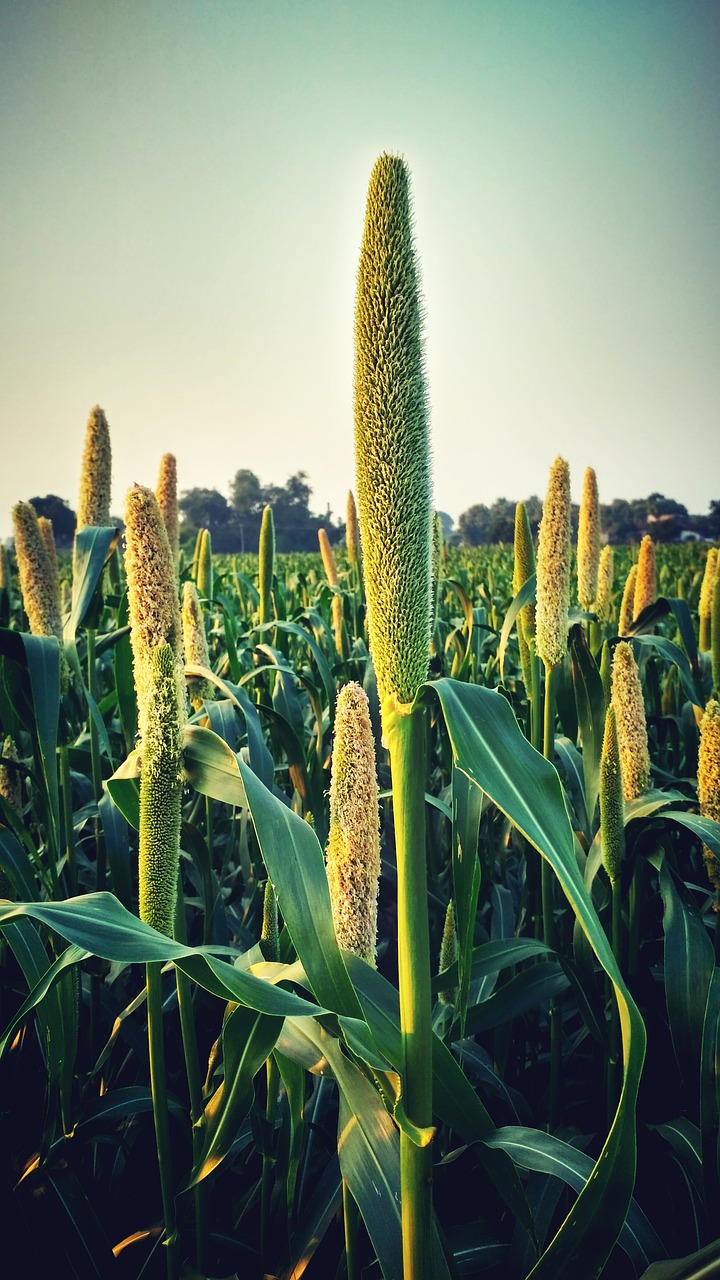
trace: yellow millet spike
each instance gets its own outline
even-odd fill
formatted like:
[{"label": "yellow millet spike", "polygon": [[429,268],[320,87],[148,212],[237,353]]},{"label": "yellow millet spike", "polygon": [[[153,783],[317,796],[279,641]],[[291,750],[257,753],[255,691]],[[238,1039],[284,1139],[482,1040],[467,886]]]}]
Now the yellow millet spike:
[{"label": "yellow millet spike", "polygon": [[610,622],[612,615],[612,597],[614,562],[613,548],[608,544],[602,547],[599,563],[596,598],[591,606],[592,611],[596,613],[598,622],[603,625]]},{"label": "yellow millet spike", "polygon": [[630,567],[623,592],[618,623],[618,635],[623,636],[629,634],[633,621],[635,588],[638,570],[636,563]]},{"label": "yellow millet spike", "polygon": [[[183,645],[186,664],[210,668],[210,659],[203,613],[197,589],[193,582],[187,581],[183,583],[182,604]],[[206,678],[188,677],[188,689],[190,700],[194,710],[200,710],[203,700],[213,698],[213,685]]]},{"label": "yellow millet spike", "polygon": [[62,645],[62,629],[57,584],[36,513],[29,502],[18,502],[12,512],[15,542],[15,550],[22,598],[32,634],[40,636],[55,635]]},{"label": "yellow millet spike", "polygon": [[61,613],[61,600],[59,566],[52,522],[45,517],[38,517],[38,524],[47,554],[53,593],[55,597],[59,613]]},{"label": "yellow millet spike", "polygon": [[179,551],[179,526],[177,480],[177,465],[175,455],[166,452],[161,459],[156,490],[156,496],[161,514],[167,531],[169,544],[174,559],[174,563],[177,567]]},{"label": "yellow millet spike", "polygon": [[357,509],[354,494],[350,489],[347,500],[346,529],[346,548],[348,560],[353,569],[357,569],[359,560],[359,531]]},{"label": "yellow millet spike", "polygon": [[81,471],[81,481],[77,515],[77,530],[87,526],[109,526],[111,522],[110,514],[111,492],[111,467],[112,459],[109,429],[106,417],[99,405],[91,410],[87,425]]},{"label": "yellow millet spike", "polygon": [[645,535],[640,544],[633,604],[633,622],[637,619],[642,611],[650,605],[654,603],[657,597],[657,584],[655,550],[655,545],[650,535]]},{"label": "yellow millet spike", "polygon": [[328,583],[332,587],[337,587],[339,583],[338,574],[333,551],[328,537],[327,532],[323,527],[318,530],[318,536],[319,548],[325,573]]},{"label": "yellow millet spike", "polygon": [[272,594],[275,554],[275,540],[274,519],[271,505],[266,505],[263,511],[259,540],[258,563],[258,586],[260,599],[259,606],[259,621],[261,625],[271,621],[273,616],[272,605]]},{"label": "yellow millet spike", "polygon": [[162,643],[151,651],[145,712],[140,781],[139,868],[139,913],[142,920],[163,934],[173,937],[180,853],[182,778],[182,750],[184,719],[184,691],[180,684],[176,655],[171,645]]},{"label": "yellow millet spike", "polygon": [[[720,821],[720,705],[715,698],[708,700],[700,725],[700,738],[697,779],[698,783],[698,798],[701,815],[715,821]],[[720,862],[708,847],[704,846],[703,855],[709,879],[716,893],[714,911],[720,911]]]},{"label": "yellow millet spike", "polygon": [[611,882],[619,878],[625,848],[623,783],[615,709],[612,704],[607,708],[600,766],[600,778],[599,795],[602,859],[605,870]]},{"label": "yellow millet spike", "polygon": [[370,179],[358,275],[355,321],[355,459],[370,644],[382,708],[391,694],[401,703],[410,704],[427,675],[430,650],[431,593],[431,516],[428,429],[417,270],[413,245],[408,170],[402,158],[384,153],[376,162]]},{"label": "yellow millet spike", "polygon": [[203,529],[200,543],[197,567],[197,587],[199,594],[209,601],[213,598],[214,590],[214,574],[212,556],[212,544],[211,535],[209,529]]},{"label": "yellow millet spike", "polygon": [[600,516],[597,481],[594,469],[589,466],[584,473],[583,488],[579,516],[577,553],[578,567],[578,599],[582,609],[589,611],[597,598],[600,555]]},{"label": "yellow millet spike", "polygon": [[127,583],[130,632],[141,744],[145,734],[147,707],[151,686],[151,653],[160,645],[169,644],[175,656],[182,686],[182,626],[171,553],[166,530],[155,495],[150,489],[136,485],[128,491],[125,512],[125,567]]},{"label": "yellow millet spike", "polygon": [[[339,584],[339,579],[333,551],[326,530],[322,528],[318,530],[319,547],[322,561],[328,583],[333,588],[337,588]],[[332,626],[336,650],[341,657],[344,651],[343,638],[343,603],[341,595],[335,592],[332,601]]]},{"label": "yellow millet spike", "polygon": [[644,704],[638,670],[631,646],[626,642],[619,642],[614,651],[612,673],[612,701],[615,711],[625,802],[633,800],[647,791],[650,781],[650,764]]},{"label": "yellow millet spike", "polygon": [[701,587],[698,612],[699,616],[699,639],[698,646],[701,652],[709,652],[711,648],[711,621],[713,590],[717,571],[718,552],[717,548],[713,547],[708,550]]},{"label": "yellow millet spike", "polygon": [[336,935],[339,946],[360,956],[371,966],[375,967],[378,883],[380,871],[378,794],[374,746],[367,695],[358,683],[350,682],[341,689],[337,699],[330,790],[330,827],[326,853],[326,866]]},{"label": "yellow millet spike", "polygon": [[570,560],[571,538],[570,507],[570,478],[568,463],[558,456],[552,465],[539,533],[537,571],[536,652],[547,668],[552,668],[563,660],[567,650],[568,634],[568,615],[570,599]]}]

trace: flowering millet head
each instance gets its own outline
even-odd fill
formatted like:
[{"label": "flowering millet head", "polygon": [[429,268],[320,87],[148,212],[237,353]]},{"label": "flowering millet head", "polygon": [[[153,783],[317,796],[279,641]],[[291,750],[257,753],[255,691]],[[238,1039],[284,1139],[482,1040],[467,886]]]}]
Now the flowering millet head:
[{"label": "flowering millet head", "polygon": [[175,455],[166,452],[161,459],[156,490],[156,496],[161,514],[167,531],[170,548],[176,565],[179,552],[179,526],[177,480],[177,467]]},{"label": "flowering millet head", "polygon": [[590,610],[597,597],[598,589],[598,575],[600,556],[600,518],[598,492],[596,476],[594,469],[589,467],[585,470],[579,516],[577,553],[578,567],[578,600],[583,610]]},{"label": "flowering millet head", "polygon": [[318,538],[320,554],[328,584],[332,587],[337,587],[339,583],[338,574],[333,551],[328,536],[327,531],[323,528],[318,529]]},{"label": "flowering millet head", "polygon": [[618,624],[618,633],[621,637],[630,633],[634,616],[634,600],[637,575],[637,564],[633,564],[630,569],[624,587],[621,603]]},{"label": "flowering millet head", "polygon": [[87,425],[81,471],[81,482],[77,516],[77,530],[87,526],[109,526],[111,522],[110,514],[111,492],[111,449],[109,429],[106,417],[99,405],[91,410]]},{"label": "flowering millet head", "polygon": [[212,600],[214,593],[214,574],[212,556],[212,544],[211,535],[209,529],[202,529],[197,562],[197,576],[196,581],[199,594],[208,600]]},{"label": "flowering millet head", "polygon": [[614,650],[612,672],[612,702],[615,712],[625,801],[630,801],[640,796],[648,789],[650,781],[650,766],[647,731],[642,690],[637,666],[631,646],[626,642],[619,642]]},{"label": "flowering millet head", "polygon": [[353,568],[357,567],[359,559],[359,529],[356,502],[353,491],[349,490],[347,501],[346,528],[346,550],[349,563]]},{"label": "flowering millet head", "polygon": [[341,689],[337,697],[330,791],[330,827],[326,853],[326,866],[336,935],[339,946],[360,956],[371,966],[375,965],[378,883],[380,872],[378,795],[374,747],[367,695],[358,683],[350,682]]},{"label": "flowering millet head", "polygon": [[641,541],[638,560],[633,606],[633,621],[637,619],[642,611],[654,603],[657,597],[657,584],[655,550],[655,545],[650,535],[645,535]]},{"label": "flowering millet head", "polygon": [[144,740],[151,680],[150,667],[153,649],[166,644],[171,647],[182,677],[182,626],[172,558],[166,530],[154,493],[149,489],[136,485],[128,491],[125,512],[125,562],[133,669],[138,707],[140,739]]},{"label": "flowering millet head", "polygon": [[60,612],[60,587],[59,566],[52,522],[45,517],[38,517],[38,524],[47,555],[52,584],[53,592],[58,604],[58,608]]},{"label": "flowering millet head", "polygon": [[16,556],[21,593],[32,634],[40,636],[54,635],[62,645],[62,631],[57,573],[53,569],[35,510],[29,502],[17,502],[12,512]]},{"label": "flowering millet head", "polygon": [[701,587],[698,611],[699,619],[699,648],[701,652],[709,652],[711,647],[711,617],[713,592],[717,571],[718,549],[713,547],[708,550]]},{"label": "flowering millet head", "polygon": [[570,549],[571,539],[569,466],[563,458],[557,458],[552,465],[539,533],[537,568],[536,652],[548,670],[561,662],[567,652],[570,593]]},{"label": "flowering millet head", "polygon": [[[182,606],[183,645],[186,664],[210,668],[210,659],[203,613],[197,589],[191,581],[185,581],[183,585]],[[213,698],[213,687],[209,680],[197,677],[188,677],[188,688],[191,704],[195,710],[200,710],[203,700]]]},{"label": "flowering millet head", "polygon": [[[697,776],[698,788],[698,798],[701,815],[714,821],[720,821],[720,704],[713,698],[708,701],[700,725],[700,739]],[[720,910],[720,862],[709,848],[705,845],[703,855],[710,882],[716,891],[715,911]]]},{"label": "flowering millet head", "polygon": [[[516,596],[524,584],[536,569],[534,544],[525,503],[517,502],[515,511],[514,534],[513,593]],[[535,640],[536,616],[536,607],[534,603],[530,603],[521,610],[520,620],[525,643],[530,644]]]},{"label": "flowering millet head", "polygon": [[618,880],[625,847],[623,783],[615,709],[612,703],[607,709],[600,765],[600,782],[599,791],[602,861],[610,881]]},{"label": "flowering millet head", "polygon": [[595,613],[600,624],[606,624],[610,622],[612,615],[612,599],[614,560],[613,548],[608,544],[602,547],[598,569],[597,592],[592,608]]},{"label": "flowering millet head", "polygon": [[358,275],[355,321],[355,459],[370,643],[381,705],[392,695],[401,703],[411,703],[427,675],[430,650],[431,598],[431,503],[427,405],[421,332],[422,322],[412,230],[408,169],[400,157],[384,154],[377,160],[370,179]]},{"label": "flowering millet head", "polygon": [[272,602],[272,595],[275,555],[275,535],[273,511],[271,505],[266,505],[263,511],[259,541],[258,564],[259,616],[260,625],[272,620],[273,615]]}]

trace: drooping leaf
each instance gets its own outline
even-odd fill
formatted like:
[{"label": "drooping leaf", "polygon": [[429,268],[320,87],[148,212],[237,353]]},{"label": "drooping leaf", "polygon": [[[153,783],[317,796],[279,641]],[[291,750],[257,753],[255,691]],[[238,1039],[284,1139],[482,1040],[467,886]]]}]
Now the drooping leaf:
[{"label": "drooping leaf", "polygon": [[623,981],[603,929],[584,884],[575,857],[574,840],[560,782],[554,767],[535,752],[522,734],[508,702],[493,691],[444,679],[426,686],[421,696],[426,700],[436,698],[441,704],[452,747],[455,767],[463,769],[551,864],[564,892],[599,961],[612,982],[619,1010],[623,1047],[623,1084],[617,1111],[594,1172],[557,1233],[531,1273],[534,1280],[570,1280],[580,1273],[592,1280],[600,1274],[625,1219],[634,1186],[636,1155],[635,1113],[646,1040],[643,1020]]}]

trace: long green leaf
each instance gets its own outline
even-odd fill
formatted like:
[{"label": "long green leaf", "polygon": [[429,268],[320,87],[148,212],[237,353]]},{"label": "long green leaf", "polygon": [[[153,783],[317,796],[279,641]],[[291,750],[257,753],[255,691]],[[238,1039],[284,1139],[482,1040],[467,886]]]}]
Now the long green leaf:
[{"label": "long green leaf", "polygon": [[627,1214],[635,1179],[636,1153],[635,1111],[646,1042],[643,1020],[624,983],[581,876],[575,856],[574,840],[558,775],[552,765],[537,754],[524,737],[505,698],[486,689],[445,680],[426,686],[421,696],[426,700],[437,698],[442,707],[456,767],[464,770],[551,864],[597,958],[612,982],[619,1010],[623,1047],[623,1083],[618,1109],[593,1174],[531,1274],[535,1280],[574,1280],[579,1273],[591,1280],[600,1275]]},{"label": "long green leaf", "polygon": [[283,1019],[268,1016],[239,1005],[226,1017],[222,1032],[224,1077],[223,1081],[206,1105],[202,1121],[203,1147],[189,1180],[188,1189],[218,1169],[230,1151],[237,1134],[251,1107],[254,1097],[253,1080],[258,1071],[271,1053],[283,1024]]},{"label": "long green leaf", "polygon": [[77,629],[81,626],[103,571],[104,565],[116,546],[119,536],[119,531],[116,527],[86,526],[76,532],[73,554],[73,578],[71,611],[64,628],[64,641],[67,646],[74,646]]},{"label": "long green leaf", "polygon": [[672,873],[663,857],[659,870],[659,886],[664,906],[663,925],[665,940],[665,991],[670,1029],[675,1055],[684,1078],[686,1088],[694,1093],[699,1084],[701,1041],[709,987],[714,967],[714,952],[705,925],[693,905],[675,884]]},{"label": "long green leaf", "polygon": [[[552,1135],[539,1130],[516,1126],[509,1126],[498,1129],[484,1140],[486,1146],[498,1148],[508,1153],[520,1167],[559,1178],[575,1191],[581,1193],[591,1177],[595,1167],[591,1158],[578,1148]],[[626,1220],[617,1241],[637,1267],[646,1265],[655,1258],[665,1253],[662,1243],[645,1215],[636,1202],[632,1200]]]},{"label": "long green leaf", "polygon": [[239,761],[238,766],[245,788],[247,802],[267,869],[276,891],[279,907],[296,951],[303,964],[313,993],[320,1002],[335,1011],[353,1017],[362,1017],[362,1012],[335,937],[327,878],[322,851],[312,828],[279,799],[267,790],[247,765]]}]

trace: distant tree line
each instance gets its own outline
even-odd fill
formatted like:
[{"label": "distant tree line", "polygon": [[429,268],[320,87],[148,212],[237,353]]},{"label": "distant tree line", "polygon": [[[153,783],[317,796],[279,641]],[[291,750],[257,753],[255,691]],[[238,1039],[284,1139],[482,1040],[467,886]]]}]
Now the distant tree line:
[{"label": "distant tree line", "polygon": [[[313,514],[309,506],[312,490],[303,470],[291,475],[284,486],[263,485],[252,470],[238,469],[230,484],[230,499],[216,489],[195,487],[184,491],[178,501],[181,514],[181,541],[192,547],[198,528],[207,528],[211,534],[214,551],[232,553],[257,550],[262,512],[266,504],[273,508],[278,551],[318,550],[317,530],[324,527],[333,542],[344,536],[344,522],[333,522],[329,508],[324,516]],[[657,492],[644,499],[616,499],[600,506],[603,537],[612,544],[638,543],[647,532],[659,542],[677,540],[683,532],[720,542],[720,500],[711,501],[707,515],[690,515],[684,505]],[[492,543],[512,543],[514,535],[515,502],[500,497],[491,505],[475,504],[463,512],[454,531],[452,517],[441,511],[445,539],[468,547]],[[58,547],[69,547],[75,534],[76,514],[64,499],[52,494],[30,499],[38,515],[51,519]],[[542,501],[536,494],[524,502],[535,535],[542,515]],[[572,520],[576,533],[579,507],[572,506]]]},{"label": "distant tree line", "polygon": [[246,468],[236,472],[230,484],[229,501],[216,489],[194,488],[184,491],[179,501],[181,516],[181,539],[190,541],[198,528],[206,528],[211,532],[213,550],[231,553],[257,550],[262,514],[266,504],[273,509],[276,544],[278,551],[299,551],[318,550],[318,529],[324,528],[333,541],[344,534],[344,524],[334,524],[328,507],[325,516],[313,514],[309,505],[312,491],[304,471],[300,471],[289,477],[284,486],[262,485],[256,474]]},{"label": "distant tree line", "polygon": [[[683,533],[716,540],[720,539],[720,500],[711,501],[708,515],[690,515],[685,506],[656,492],[643,499],[628,500],[618,499],[600,506],[602,534],[611,545],[638,542],[648,532],[656,542],[676,541]],[[491,505],[475,504],[459,516],[456,540],[466,547],[492,543],[512,543],[514,536],[515,503],[501,497]],[[531,527],[536,535],[542,515],[542,500],[535,494],[524,502]],[[573,530],[576,534],[579,508],[573,504],[572,513]]]}]

